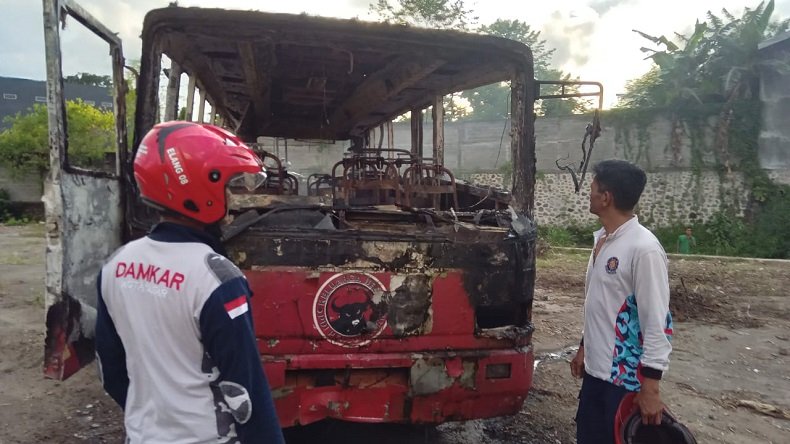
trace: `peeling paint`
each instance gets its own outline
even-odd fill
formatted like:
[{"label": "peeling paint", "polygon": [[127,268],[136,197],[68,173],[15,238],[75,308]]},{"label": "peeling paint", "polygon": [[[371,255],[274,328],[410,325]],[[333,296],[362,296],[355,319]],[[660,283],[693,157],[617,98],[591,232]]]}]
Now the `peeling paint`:
[{"label": "peeling paint", "polygon": [[[460,369],[449,370],[445,363],[441,358],[428,358],[416,359],[410,370],[410,393],[415,396],[419,396],[428,395],[442,391],[456,384],[464,388],[473,389],[475,385],[476,367],[474,362],[463,361]],[[461,358],[453,358],[459,360]]]},{"label": "peeling paint", "polygon": [[506,254],[505,253],[500,251],[495,254],[489,259],[489,263],[492,265],[502,265],[507,263],[508,262],[508,258]]},{"label": "peeling paint", "polygon": [[530,324],[526,327],[509,326],[487,329],[482,329],[478,332],[478,336],[496,339],[502,339],[515,340],[527,338],[531,334],[534,329]]},{"label": "peeling paint", "polygon": [[460,386],[470,389],[475,389],[475,381],[477,366],[475,362],[465,361],[463,363],[463,372],[460,378],[458,379]]},{"label": "peeling paint", "polygon": [[410,372],[410,388],[411,394],[418,396],[432,394],[448,388],[452,386],[455,380],[447,374],[443,360],[436,358],[418,359],[412,366]]},{"label": "peeling paint", "polygon": [[279,399],[284,398],[290,395],[294,392],[294,388],[290,386],[286,386],[277,388],[271,390],[273,400],[274,399]]},{"label": "peeling paint", "polygon": [[424,274],[412,274],[408,275],[393,275],[390,284],[391,290],[387,301],[388,309],[388,323],[395,337],[400,337],[412,334],[424,334],[430,332],[431,322],[429,324],[432,293],[432,278]]},{"label": "peeling paint", "polygon": [[[59,182],[51,181],[46,185],[45,203],[47,223],[47,269],[46,278],[47,344],[45,351],[47,365],[45,375],[63,380],[93,359],[92,340],[94,336],[97,297],[96,288],[96,279],[103,263],[121,243],[122,212],[120,205],[120,188],[117,180],[69,173],[63,171]],[[72,358],[79,362],[65,362]]]}]

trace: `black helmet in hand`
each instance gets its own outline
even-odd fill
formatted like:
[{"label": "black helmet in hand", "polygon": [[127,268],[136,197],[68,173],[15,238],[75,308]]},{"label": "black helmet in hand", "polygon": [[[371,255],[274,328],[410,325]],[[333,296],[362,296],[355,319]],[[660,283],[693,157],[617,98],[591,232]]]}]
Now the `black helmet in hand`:
[{"label": "black helmet in hand", "polygon": [[615,416],[615,444],[697,444],[694,437],[688,429],[665,409],[662,415],[661,425],[643,425],[638,407],[634,401],[636,393],[629,393],[622,400]]}]

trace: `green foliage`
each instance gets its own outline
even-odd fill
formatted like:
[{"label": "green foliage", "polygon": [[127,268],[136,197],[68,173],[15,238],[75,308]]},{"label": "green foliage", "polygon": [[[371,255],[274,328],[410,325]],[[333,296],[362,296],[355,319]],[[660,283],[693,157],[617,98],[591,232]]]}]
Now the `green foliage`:
[{"label": "green foliage", "polygon": [[643,76],[629,83],[619,106],[628,107],[681,107],[690,103],[713,102],[723,103],[732,100],[747,100],[757,97],[759,89],[759,70],[772,69],[784,72],[790,70],[786,63],[764,62],[757,57],[757,43],[789,29],[790,21],[772,22],[771,17],[774,10],[774,0],[759,3],[755,8],[745,8],[743,15],[738,19],[723,8],[721,18],[709,11],[706,22],[697,22],[690,37],[678,33],[674,42],[665,36],[656,37],[636,31],[659,48],[642,48],[655,63],[655,67]]},{"label": "green foliage", "polygon": [[[384,21],[442,29],[452,29],[468,31],[477,20],[471,9],[467,9],[463,0],[380,0],[370,4],[370,10]],[[462,119],[487,120],[496,120],[507,118],[510,112],[510,85],[506,81],[466,91],[445,97],[444,104],[446,118],[451,121]],[[546,47],[546,41],[540,38],[540,32],[532,29],[528,24],[519,20],[499,19],[490,24],[477,27],[477,32],[522,42],[530,48],[533,54],[535,78],[547,80],[571,80],[571,75],[550,67],[551,57],[555,50]],[[584,112],[589,108],[588,100],[572,98],[545,100],[537,103],[536,114],[548,116],[561,116]],[[543,94],[558,94],[561,87],[543,87]],[[566,92],[578,92],[578,87],[565,87]],[[470,109],[458,105],[463,101],[468,102]]]},{"label": "green foliage", "polygon": [[706,234],[714,254],[721,255],[735,255],[742,247],[742,236],[745,226],[742,220],[730,213],[722,212],[717,212],[704,227],[703,233]]},{"label": "green foliage", "polygon": [[78,84],[108,88],[112,88],[112,78],[107,75],[100,75],[82,72],[75,75],[67,76],[62,80],[67,83],[74,83]]},{"label": "green foliage", "polygon": [[5,225],[10,226],[20,226],[27,225],[33,222],[30,218],[24,217],[18,218],[14,216],[9,216],[5,218],[0,217],[0,221]]},{"label": "green foliage", "polygon": [[11,197],[7,190],[0,188],[0,223],[10,226],[26,225],[32,221],[27,217],[21,216],[16,212],[14,210],[12,206]]},{"label": "green foliage", "polygon": [[[485,34],[506,38],[523,43],[529,47],[533,54],[535,78],[546,80],[571,80],[571,75],[550,67],[551,58],[555,50],[546,48],[546,41],[540,38],[540,31],[533,30],[527,23],[516,20],[497,19],[493,24],[480,26],[478,32]],[[469,116],[477,120],[494,120],[509,117],[510,109],[509,103],[510,91],[510,85],[505,82],[498,84],[494,84],[463,92],[462,96],[470,102],[474,112]],[[547,116],[562,116],[583,112],[588,108],[586,100],[572,98],[544,100],[537,104],[536,114]],[[541,90],[545,94],[556,94],[560,93],[560,87],[546,87]],[[578,87],[566,87],[566,92],[578,92]]]},{"label": "green foliage", "polygon": [[[723,8],[720,15],[708,12],[705,23],[697,22],[690,36],[678,35],[675,41],[638,32],[658,48],[642,48],[655,63],[654,68],[643,76],[629,83],[619,106],[626,109],[617,117],[631,121],[631,128],[640,128],[648,114],[665,113],[672,123],[670,143],[674,159],[678,160],[680,136],[685,134],[691,142],[691,165],[698,178],[702,168],[712,168],[720,173],[722,183],[727,183],[732,168],[740,172],[750,193],[750,201],[744,217],[736,217],[734,209],[740,204],[737,196],[729,195],[724,185],[720,190],[721,210],[696,232],[700,253],[768,257],[790,257],[790,225],[786,222],[790,216],[790,199],[787,187],[774,183],[760,166],[758,156],[758,140],[760,128],[761,104],[758,100],[760,73],[766,71],[790,73],[790,66],[786,62],[762,60],[757,53],[758,43],[788,29],[790,21],[773,22],[774,0],[745,8],[741,17],[736,17]],[[618,130],[617,141],[625,146],[626,157],[638,161],[644,146],[641,139],[634,150],[630,129]],[[669,251],[674,251],[676,239],[682,228],[672,227],[676,232],[662,234]],[[703,142],[709,129],[714,129],[715,140],[708,146]],[[713,164],[703,165],[708,158],[713,158]]]},{"label": "green foliage", "polygon": [[533,30],[527,23],[518,20],[498,19],[490,25],[483,25],[478,28],[478,32],[484,34],[501,37],[520,42],[528,46],[532,50],[535,75],[536,78],[544,78],[542,74],[547,72],[550,68],[551,58],[556,49],[546,48],[546,41],[540,38],[540,31]]},{"label": "green foliage", "polygon": [[[537,115],[551,117],[566,116],[574,114],[581,114],[591,109],[591,103],[589,99],[579,98],[566,98],[564,99],[545,99],[541,100],[536,110]],[[572,78],[570,74],[557,69],[548,69],[541,77],[535,76],[542,80],[556,80],[567,81],[578,80],[578,77]],[[555,95],[562,93],[562,87],[558,85],[556,86],[544,85],[541,89],[541,94],[551,94]],[[566,94],[579,93],[579,86],[570,86],[565,86],[564,90]]]},{"label": "green foliage", "polygon": [[6,218],[10,217],[10,194],[4,189],[0,188],[0,222],[4,221]]},{"label": "green foliage", "polygon": [[590,248],[593,244],[593,233],[601,227],[594,224],[588,225],[569,225],[565,226],[549,225],[538,225],[538,237],[542,239],[552,246],[559,247],[569,247]]},{"label": "green foliage", "polygon": [[467,8],[463,0],[378,0],[370,5],[370,10],[387,22],[432,28],[466,30],[477,22],[477,17],[472,16],[473,11]]},{"label": "green foliage", "polygon": [[[35,105],[31,111],[26,114],[21,113],[6,118],[11,127],[0,133],[0,164],[8,168],[14,174],[34,173],[39,174],[45,173],[49,167],[48,120],[47,109],[44,105]],[[105,153],[115,151],[114,117],[112,112],[102,111],[79,100],[66,102],[67,125],[69,138],[69,161],[74,165],[97,168],[103,165]]]},{"label": "green foliage", "polygon": [[553,247],[570,247],[575,246],[569,231],[561,227],[553,226],[549,225],[545,226],[542,225],[538,227],[538,238],[543,240]]},{"label": "green foliage", "polygon": [[745,247],[745,252],[751,256],[790,259],[790,209],[790,187],[785,185],[774,187],[764,195],[764,200],[756,211],[753,217],[753,235],[748,236],[751,240]]},{"label": "green foliage", "polygon": [[5,122],[9,123],[10,127],[0,133],[0,164],[9,169],[11,173],[15,175],[29,173],[43,174],[49,167],[48,146],[48,119],[46,105],[35,105],[32,111],[27,114],[20,113],[14,116],[5,117]]},{"label": "green foliage", "polygon": [[[785,186],[782,191],[768,199],[768,204],[762,207],[763,211],[751,222],[728,211],[719,211],[707,223],[691,225],[697,246],[691,253],[697,254],[768,258],[779,258],[790,259],[790,226],[786,223],[790,215],[790,187]],[[685,232],[686,224],[655,229],[654,232],[668,253],[675,253],[677,249],[677,238]]]}]

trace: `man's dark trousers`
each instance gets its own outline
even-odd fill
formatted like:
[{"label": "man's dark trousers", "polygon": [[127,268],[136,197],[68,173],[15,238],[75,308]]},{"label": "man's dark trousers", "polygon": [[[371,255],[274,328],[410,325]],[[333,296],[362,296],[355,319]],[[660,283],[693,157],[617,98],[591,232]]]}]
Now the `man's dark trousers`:
[{"label": "man's dark trousers", "polygon": [[622,398],[629,392],[625,389],[591,376],[585,373],[579,397],[579,405],[576,417],[577,429],[577,444],[614,444],[614,418]]}]

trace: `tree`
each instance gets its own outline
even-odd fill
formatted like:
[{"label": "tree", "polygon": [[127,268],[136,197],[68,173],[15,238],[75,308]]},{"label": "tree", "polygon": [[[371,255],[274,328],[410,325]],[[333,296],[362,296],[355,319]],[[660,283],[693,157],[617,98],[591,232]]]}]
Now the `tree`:
[{"label": "tree", "polygon": [[[48,116],[46,105],[35,105],[29,113],[17,115],[5,118],[12,126],[0,133],[0,163],[14,173],[34,173],[42,175],[49,169]],[[66,107],[69,147],[69,160],[71,164],[83,167],[102,168],[106,153],[115,151],[114,117],[112,111],[103,111],[79,100],[66,102]]]},{"label": "tree", "polygon": [[370,5],[370,11],[376,14],[384,21],[398,24],[411,25],[430,28],[466,30],[477,22],[477,17],[472,15],[474,11],[466,8],[463,0],[378,0]]},{"label": "tree", "polygon": [[[546,41],[540,38],[540,31],[533,30],[527,23],[517,20],[498,19],[493,24],[481,26],[478,31],[485,34],[506,38],[524,43],[531,49],[533,55],[534,71],[535,78],[546,80],[570,80],[571,76],[561,71],[550,67],[551,58],[555,50],[546,48]],[[488,120],[505,118],[509,115],[510,109],[509,105],[510,85],[504,82],[500,84],[494,84],[463,92],[461,96],[468,100],[473,109],[469,117],[481,120]],[[577,99],[552,99],[542,101],[537,105],[536,112],[540,115],[551,116],[566,115],[586,111],[586,101]],[[549,94],[559,94],[559,87],[545,87],[543,92]],[[576,92],[579,88],[566,88],[566,92]]]},{"label": "tree", "polygon": [[[384,21],[442,29],[468,30],[477,20],[471,9],[467,9],[463,0],[378,0],[370,5],[370,9]],[[452,121],[462,119],[491,120],[505,118],[510,114],[510,87],[507,81],[449,95],[444,100],[446,118]],[[555,50],[546,48],[546,41],[540,38],[540,32],[532,29],[527,23],[517,20],[498,19],[491,24],[480,26],[476,32],[506,38],[524,43],[532,49],[535,77],[541,79],[558,79],[569,80],[571,76],[559,70],[550,68],[551,57]],[[543,101],[537,104],[536,112],[541,115],[566,115],[585,111],[587,107],[586,100],[568,99]],[[550,94],[559,93],[559,87],[547,88],[542,92]],[[578,88],[566,86],[566,92],[576,92]]]},{"label": "tree", "polygon": [[112,78],[107,75],[99,75],[83,72],[73,75],[64,77],[64,82],[107,88],[112,88]]},{"label": "tree", "polygon": [[[787,256],[790,234],[790,226],[786,223],[790,210],[790,187],[775,184],[760,166],[757,152],[760,121],[760,103],[754,100],[758,96],[761,71],[790,72],[788,62],[766,61],[758,56],[758,43],[788,29],[790,20],[775,22],[771,20],[774,9],[774,0],[759,3],[755,8],[746,7],[741,17],[736,17],[724,8],[719,15],[708,11],[706,23],[697,23],[694,33],[689,37],[678,35],[677,44],[663,36],[655,37],[641,33],[646,38],[665,49],[643,49],[656,64],[650,72],[630,83],[622,104],[631,107],[656,106],[668,108],[673,118],[672,148],[679,147],[678,129],[682,124],[678,111],[690,104],[700,103],[719,109],[713,145],[719,165],[727,174],[737,164],[750,191],[750,201],[746,214],[751,226],[749,254],[760,256]],[[726,212],[722,217],[727,221],[737,220],[737,215]],[[738,143],[737,150],[730,151],[730,141]]]},{"label": "tree", "polygon": [[711,56],[703,66],[704,72],[714,79],[721,79],[721,93],[724,103],[718,120],[715,143],[725,168],[730,172],[731,164],[729,149],[729,129],[735,116],[734,105],[735,101],[756,98],[759,93],[760,69],[774,69],[784,71],[790,70],[786,63],[775,62],[770,64],[760,61],[757,52],[759,42],[788,29],[789,20],[771,24],[771,19],[774,9],[774,0],[766,2],[761,2],[753,9],[746,7],[740,20],[734,17],[725,9],[721,10],[727,22],[708,11],[708,17],[712,24],[711,33],[706,42],[707,51]]},{"label": "tree", "polygon": [[717,126],[715,146],[725,168],[729,170],[731,166],[728,144],[729,128],[734,117],[734,103],[739,100],[754,98],[758,95],[760,70],[767,68],[787,70],[788,66],[780,66],[775,62],[768,66],[758,58],[757,49],[758,43],[788,29],[789,21],[771,22],[771,16],[774,10],[774,0],[760,3],[755,9],[745,8],[742,17],[737,18],[723,8],[721,18],[709,11],[707,15],[708,22],[696,23],[693,34],[689,37],[677,33],[676,43],[664,36],[656,37],[637,31],[641,35],[663,49],[642,48],[655,63],[655,67],[641,78],[631,82],[621,102],[621,106],[630,107],[649,106],[669,109],[672,125],[671,148],[675,162],[680,160],[680,144],[683,128],[678,111],[691,104],[704,103],[723,103]]},{"label": "tree", "polygon": [[631,90],[627,92],[623,100],[625,104],[638,100],[652,106],[669,109],[671,128],[670,149],[673,156],[673,163],[677,165],[681,160],[682,136],[685,130],[678,111],[693,103],[701,103],[699,95],[705,85],[701,82],[700,69],[705,53],[701,50],[708,24],[697,21],[692,35],[688,37],[676,33],[679,40],[677,44],[665,36],[656,37],[637,30],[633,30],[659,47],[664,46],[663,50],[645,47],[641,48],[657,66],[657,72],[648,73],[651,77],[631,85]]}]

